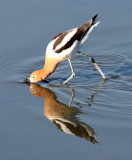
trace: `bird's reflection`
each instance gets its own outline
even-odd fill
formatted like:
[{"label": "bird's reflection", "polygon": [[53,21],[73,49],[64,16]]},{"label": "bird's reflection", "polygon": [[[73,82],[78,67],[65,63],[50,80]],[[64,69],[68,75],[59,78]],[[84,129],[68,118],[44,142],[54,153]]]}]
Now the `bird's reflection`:
[{"label": "bird's reflection", "polygon": [[[77,116],[77,115],[82,114],[81,110],[75,107],[71,107],[62,103],[57,100],[57,97],[55,93],[49,89],[48,88],[44,88],[37,84],[31,84],[30,87],[30,91],[34,96],[43,97],[44,99],[44,112],[45,116],[49,119],[62,131],[68,134],[69,134],[83,138],[93,143],[99,143],[94,139],[97,137],[92,127],[91,127],[87,124],[83,122],[81,122]],[[74,96],[74,91],[72,91],[72,96],[70,101],[69,104],[71,104],[72,99]]]}]

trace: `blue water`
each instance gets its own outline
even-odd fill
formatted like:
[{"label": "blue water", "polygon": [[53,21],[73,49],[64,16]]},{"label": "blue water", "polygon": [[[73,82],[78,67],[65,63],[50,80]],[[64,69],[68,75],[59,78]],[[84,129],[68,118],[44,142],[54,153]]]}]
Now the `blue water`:
[{"label": "blue water", "polygon": [[[132,2],[129,0],[105,1],[107,0],[98,1],[96,0],[74,1],[32,0],[25,0],[21,1],[15,0],[0,0],[0,76],[0,136],[0,160],[10,160],[63,159],[74,159],[78,160],[82,159],[117,160],[131,160],[132,155],[131,151],[132,115],[132,48],[131,46],[132,42],[131,33],[132,23],[131,19],[132,9]],[[28,85],[24,82],[31,72],[43,67],[46,47],[52,38],[59,33],[78,26],[84,23],[98,13],[101,22],[97,28],[91,34],[88,40],[80,50],[84,53],[94,57],[102,70],[109,79],[103,83],[102,78],[91,62],[86,57],[76,54],[71,61],[75,70],[76,76],[66,86],[61,83],[66,80],[71,73],[70,68],[67,61],[60,64],[53,75],[48,78],[49,83],[44,83]]]}]

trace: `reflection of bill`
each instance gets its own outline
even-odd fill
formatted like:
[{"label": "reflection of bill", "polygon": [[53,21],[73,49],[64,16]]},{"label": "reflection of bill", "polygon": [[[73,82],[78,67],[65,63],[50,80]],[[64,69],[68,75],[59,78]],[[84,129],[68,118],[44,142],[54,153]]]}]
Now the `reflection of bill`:
[{"label": "reflection of bill", "polygon": [[31,93],[35,96],[42,97],[44,98],[44,112],[45,116],[53,122],[59,129],[68,134],[74,135],[79,137],[84,138],[89,141],[93,143],[98,143],[95,139],[95,137],[97,137],[94,131],[90,126],[85,123],[81,122],[77,117],[77,115],[82,114],[83,114],[79,109],[74,107],[70,107],[58,101],[56,96],[55,93],[47,88],[43,88],[41,87],[37,84],[31,84],[30,89]]}]

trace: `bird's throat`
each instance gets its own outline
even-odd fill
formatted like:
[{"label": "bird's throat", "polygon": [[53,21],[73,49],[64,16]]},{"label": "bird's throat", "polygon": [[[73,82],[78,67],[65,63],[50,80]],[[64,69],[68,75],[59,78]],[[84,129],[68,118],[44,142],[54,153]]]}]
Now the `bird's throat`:
[{"label": "bird's throat", "polygon": [[58,64],[59,63],[52,62],[50,63],[45,63],[45,65],[43,69],[41,71],[40,69],[42,80],[43,80],[50,76],[55,70]]}]

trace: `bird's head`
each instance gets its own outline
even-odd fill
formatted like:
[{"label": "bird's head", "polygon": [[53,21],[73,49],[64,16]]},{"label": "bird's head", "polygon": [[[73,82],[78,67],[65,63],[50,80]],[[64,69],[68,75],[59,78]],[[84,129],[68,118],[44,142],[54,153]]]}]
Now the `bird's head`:
[{"label": "bird's head", "polygon": [[30,75],[29,80],[31,82],[38,82],[43,80],[41,75],[40,71],[35,71]]},{"label": "bird's head", "polygon": [[58,62],[51,63],[53,62],[51,60],[49,64],[49,62],[46,62],[45,67],[43,69],[36,71],[33,72],[28,79],[28,81],[32,83],[39,82],[44,80],[52,74],[56,68],[58,64]]}]

